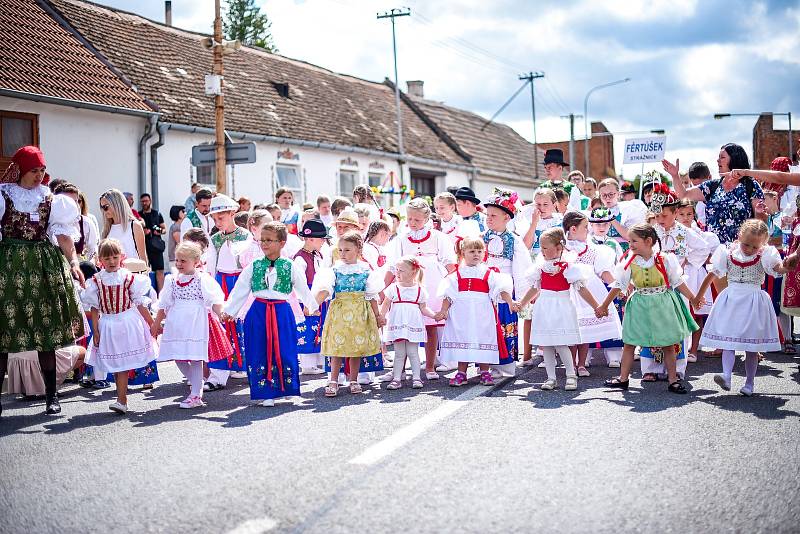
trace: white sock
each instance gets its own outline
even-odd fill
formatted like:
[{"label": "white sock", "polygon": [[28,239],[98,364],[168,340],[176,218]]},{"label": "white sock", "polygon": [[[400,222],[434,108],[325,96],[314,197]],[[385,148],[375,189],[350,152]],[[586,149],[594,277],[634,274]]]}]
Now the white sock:
[{"label": "white sock", "polygon": [[218,385],[225,386],[230,375],[230,371],[210,368],[209,371],[209,381],[213,383]]},{"label": "white sock", "polygon": [[576,376],[576,372],[570,348],[565,345],[559,345],[554,348],[559,355],[565,368],[566,376]]},{"label": "white sock", "polygon": [[412,374],[412,380],[420,380],[421,369],[419,351],[419,343],[406,341],[408,342],[404,342],[406,347],[405,350],[410,363]]},{"label": "white sock", "polygon": [[734,350],[723,350],[722,355],[722,373],[725,378],[727,382],[730,382],[732,377],[732,372],[735,364],[736,358]]},{"label": "white sock", "polygon": [[[407,355],[407,349],[405,341],[394,341],[393,379],[395,381],[401,381],[404,373],[405,362]],[[413,367],[413,356],[411,363]],[[419,367],[419,363],[417,360],[417,367]]]},{"label": "white sock", "polygon": [[545,347],[541,347],[543,355],[548,380],[556,380],[556,362],[555,358],[556,348],[554,347]]},{"label": "white sock", "polygon": [[758,352],[747,352],[745,361],[746,379],[745,385],[750,387],[752,389],[754,386],[754,380],[757,372],[758,364]]},{"label": "white sock", "polygon": [[203,398],[202,397],[203,389],[203,361],[176,361],[176,364],[180,370],[187,378],[191,388],[191,395]]}]

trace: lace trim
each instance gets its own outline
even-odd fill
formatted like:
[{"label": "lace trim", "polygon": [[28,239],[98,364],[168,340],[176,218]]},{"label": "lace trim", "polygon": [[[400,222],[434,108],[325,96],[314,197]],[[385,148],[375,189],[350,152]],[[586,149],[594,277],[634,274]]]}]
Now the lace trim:
[{"label": "lace trim", "polygon": [[479,350],[498,351],[498,344],[467,343],[463,342],[440,342],[440,347],[443,348],[465,350]]},{"label": "lace trim", "polygon": [[39,206],[47,197],[50,193],[49,189],[44,186],[39,186],[33,189],[27,189],[22,187],[17,184],[2,184],[2,189],[12,200],[17,211],[32,214],[38,211]]},{"label": "lace trim", "polygon": [[779,338],[749,338],[729,336],[721,336],[703,332],[702,337],[718,341],[725,341],[755,344],[775,343],[779,343]]}]

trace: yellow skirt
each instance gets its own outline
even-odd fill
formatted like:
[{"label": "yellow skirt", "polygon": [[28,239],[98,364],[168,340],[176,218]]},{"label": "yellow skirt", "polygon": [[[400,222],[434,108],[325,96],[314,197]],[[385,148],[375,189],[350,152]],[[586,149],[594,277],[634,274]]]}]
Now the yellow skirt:
[{"label": "yellow skirt", "polygon": [[377,326],[376,318],[371,309],[370,303],[366,300],[363,292],[341,292],[336,294],[329,307],[323,329],[321,351],[324,356],[347,357],[363,357],[375,355],[381,352],[379,330]]}]

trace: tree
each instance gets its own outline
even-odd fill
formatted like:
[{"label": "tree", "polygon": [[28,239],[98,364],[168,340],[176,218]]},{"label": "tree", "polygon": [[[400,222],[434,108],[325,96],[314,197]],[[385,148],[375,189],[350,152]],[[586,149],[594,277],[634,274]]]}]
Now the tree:
[{"label": "tree", "polygon": [[260,12],[260,8],[255,4],[255,0],[227,0],[226,9],[223,21],[223,33],[228,40],[239,40],[242,44],[259,47],[273,53],[278,51],[271,34],[271,23],[266,14]]}]

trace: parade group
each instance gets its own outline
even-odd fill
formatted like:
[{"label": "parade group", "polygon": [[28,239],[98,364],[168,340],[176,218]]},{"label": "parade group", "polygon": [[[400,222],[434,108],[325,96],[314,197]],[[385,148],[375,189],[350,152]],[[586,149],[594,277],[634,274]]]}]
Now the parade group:
[{"label": "parade group", "polygon": [[78,184],[48,176],[44,154],[34,146],[20,147],[2,178],[0,191],[0,386],[31,398],[44,393],[47,414],[60,413],[58,386],[69,377],[85,387],[116,389],[110,410],[121,415],[141,407],[127,397],[131,385],[153,386],[160,367],[174,361],[187,384],[187,396],[175,404],[185,410],[205,406],[230,380],[248,380],[251,399],[264,406],[301,394],[301,375],[327,375],[324,397],[362,393],[364,386],[395,390],[445,378],[453,388],[474,382],[486,386],[541,362],[544,392],[560,387],[557,361],[563,363],[563,389],[575,391],[592,364],[620,368],[603,386],[626,390],[638,359],[643,383],[664,380],[668,392],[686,394],[687,367],[701,356],[720,358],[720,373],[713,376],[721,390],[731,391],[735,362],[744,355],[744,383],[735,386],[743,396],[753,396],[759,361],[769,351],[793,353],[791,317],[800,313],[797,194],[800,175],[790,172],[791,160],[777,157],[771,170],[752,170],[743,147],[726,143],[719,152],[715,179],[706,163],[695,162],[682,174],[678,163],[662,162],[669,179],[655,172],[641,178],[638,186],[612,178],[596,180],[568,168],[559,149],[545,152],[547,177],[526,204],[516,191],[500,187],[480,199],[469,186],[450,188],[431,199],[413,198],[396,207],[381,206],[369,186],[357,186],[351,198],[319,196],[314,204],[299,205],[289,189],[278,188],[271,203],[256,205],[193,185],[186,207],[174,206],[169,232],[144,193],[141,216],[122,192],[111,188],[98,198],[102,223],[98,225]]}]

